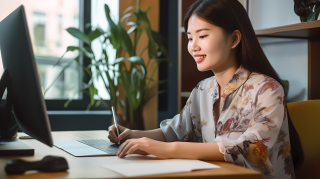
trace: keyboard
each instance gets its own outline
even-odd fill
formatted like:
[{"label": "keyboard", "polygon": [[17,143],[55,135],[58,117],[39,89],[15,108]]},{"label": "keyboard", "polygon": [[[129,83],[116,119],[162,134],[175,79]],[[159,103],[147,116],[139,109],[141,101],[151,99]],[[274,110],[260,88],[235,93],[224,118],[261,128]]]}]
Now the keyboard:
[{"label": "keyboard", "polygon": [[105,152],[110,153],[117,153],[118,151],[119,146],[109,141],[102,139],[92,139],[90,140],[77,140],[77,141],[92,147]]}]

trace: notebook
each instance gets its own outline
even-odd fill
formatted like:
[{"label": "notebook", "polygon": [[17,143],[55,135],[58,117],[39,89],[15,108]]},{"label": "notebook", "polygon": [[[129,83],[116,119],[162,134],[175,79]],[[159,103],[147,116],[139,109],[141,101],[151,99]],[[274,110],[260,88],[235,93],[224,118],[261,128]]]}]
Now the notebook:
[{"label": "notebook", "polygon": [[183,159],[160,159],[153,155],[144,156],[136,154],[130,154],[125,157],[121,159],[115,158],[112,162],[108,162],[101,167],[111,170],[127,177],[136,177],[148,175],[155,175],[173,173],[186,172],[190,172],[193,170],[212,169],[217,168],[221,168],[221,167],[213,164],[202,161],[197,160]]}]

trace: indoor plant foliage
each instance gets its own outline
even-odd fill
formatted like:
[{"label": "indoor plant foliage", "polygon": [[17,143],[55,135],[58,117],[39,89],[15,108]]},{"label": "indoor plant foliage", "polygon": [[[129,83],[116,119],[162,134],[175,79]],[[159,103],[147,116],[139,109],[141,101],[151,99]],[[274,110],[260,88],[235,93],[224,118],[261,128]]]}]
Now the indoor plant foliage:
[{"label": "indoor plant foliage", "polygon": [[[67,29],[70,34],[79,40],[84,42],[84,46],[69,46],[64,54],[70,51],[78,51],[91,61],[90,66],[81,66],[83,70],[83,74],[88,75],[90,79],[88,84],[84,84],[82,89],[78,92],[83,92],[90,95],[91,100],[87,109],[89,109],[94,105],[100,105],[102,102],[107,108],[111,110],[111,106],[102,99],[98,94],[98,90],[93,83],[93,79],[102,78],[105,87],[110,96],[110,102],[117,112],[117,104],[119,103],[123,111],[123,118],[118,119],[121,124],[134,129],[144,129],[143,118],[143,106],[154,96],[165,91],[157,91],[152,93],[153,89],[160,83],[165,81],[152,81],[155,70],[147,77],[148,71],[147,69],[151,62],[155,62],[158,64],[163,61],[171,61],[168,57],[167,52],[163,44],[160,34],[152,30],[147,14],[150,8],[145,11],[139,8],[140,1],[138,0],[136,8],[132,7],[127,8],[124,12],[125,13],[118,23],[115,23],[110,16],[110,10],[107,4],[104,5],[105,13],[109,28],[106,32],[98,27],[92,28],[91,32],[87,34],[76,28],[71,27]],[[98,59],[92,49],[91,42],[98,38],[100,39],[102,57]],[[136,50],[139,39],[143,33],[146,33],[148,40],[148,44],[141,52],[137,53]],[[116,59],[110,64],[106,47],[111,44],[116,51]],[[123,86],[125,94],[125,99],[120,99],[119,94],[119,86],[120,82]],[[75,61],[79,66],[79,56],[73,60],[66,64],[59,75]],[[141,56],[147,49],[149,58],[146,64]],[[69,99],[65,104],[65,108],[73,100]],[[123,26],[130,26],[127,32]],[[63,55],[57,63],[62,63]],[[133,39],[129,36],[133,32]],[[130,21],[133,17],[136,21]],[[159,58],[164,55],[167,58]],[[51,84],[46,91],[52,86]]]}]

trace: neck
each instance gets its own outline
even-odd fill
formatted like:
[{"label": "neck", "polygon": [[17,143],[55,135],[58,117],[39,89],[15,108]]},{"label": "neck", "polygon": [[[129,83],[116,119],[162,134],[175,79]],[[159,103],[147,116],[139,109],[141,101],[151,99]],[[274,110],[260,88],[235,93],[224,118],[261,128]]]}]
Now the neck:
[{"label": "neck", "polygon": [[224,88],[227,84],[230,81],[237,70],[238,69],[238,65],[235,63],[233,64],[231,64],[221,69],[217,70],[212,70],[216,77],[217,83],[219,84],[220,90],[220,91],[224,89]]}]

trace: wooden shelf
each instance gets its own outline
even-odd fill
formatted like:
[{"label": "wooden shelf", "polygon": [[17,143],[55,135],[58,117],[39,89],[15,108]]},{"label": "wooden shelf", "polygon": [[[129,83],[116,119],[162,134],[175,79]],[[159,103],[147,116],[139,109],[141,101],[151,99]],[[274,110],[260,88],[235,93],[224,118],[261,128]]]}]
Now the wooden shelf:
[{"label": "wooden shelf", "polygon": [[[319,79],[320,73],[319,66],[320,68],[320,59],[319,61],[320,53],[320,20],[315,20],[317,21],[304,22],[290,25],[258,30],[255,31],[257,37],[264,37],[289,38],[293,38],[308,39],[308,100],[320,99],[320,83]],[[265,40],[267,39],[261,39],[266,42],[273,41],[273,39]]]},{"label": "wooden shelf", "polygon": [[290,25],[282,26],[271,28],[263,29],[259,30],[255,30],[256,35],[259,37],[274,37],[293,38],[320,38],[320,20],[315,20],[317,21],[304,22]]}]

